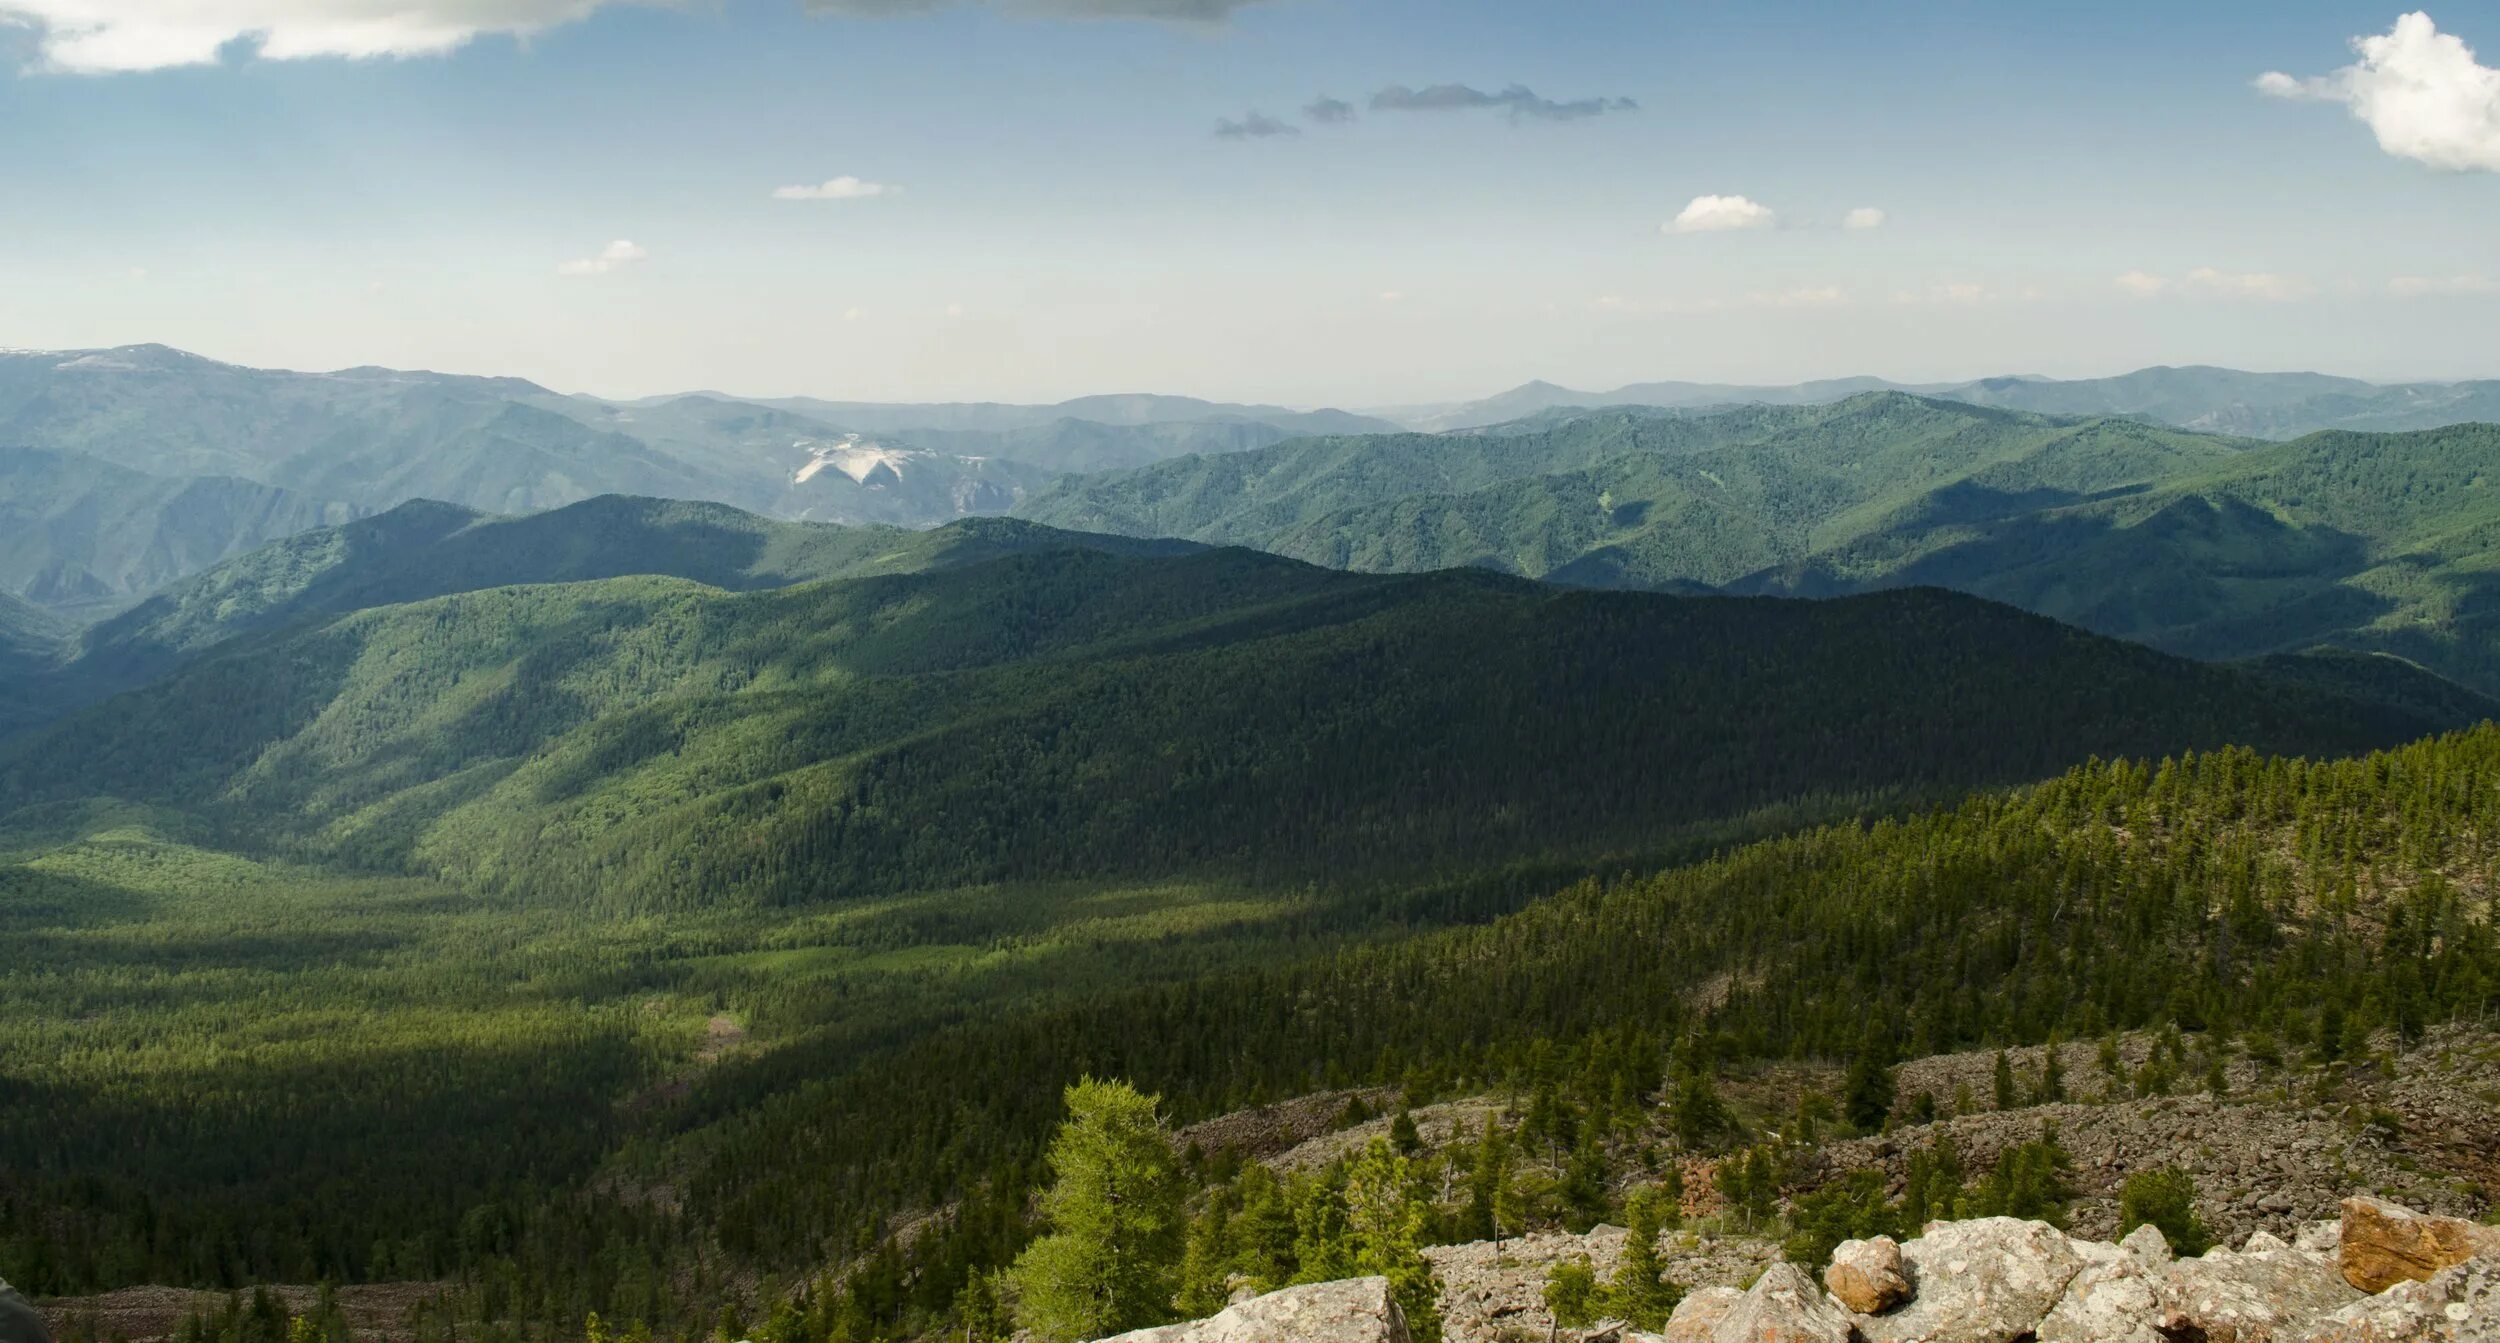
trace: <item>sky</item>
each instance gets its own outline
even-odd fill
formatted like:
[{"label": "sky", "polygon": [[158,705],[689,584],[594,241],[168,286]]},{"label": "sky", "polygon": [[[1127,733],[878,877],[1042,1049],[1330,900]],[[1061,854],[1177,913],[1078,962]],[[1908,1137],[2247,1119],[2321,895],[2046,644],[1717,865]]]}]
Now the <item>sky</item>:
[{"label": "sky", "polygon": [[2315,0],[1888,0],[684,0],[0,0],[0,347],[73,348],[153,341],[244,364],[319,369],[371,364],[512,375],[608,396],[695,389],[871,400],[1045,400],[1121,390],[1364,408],[1475,398],[1536,377],[1594,391],[1658,378],[1776,383],[1865,373],[1921,382],[2013,373],[2090,377],[2158,363],[2313,369],[2389,380],[2500,375],[2500,4],[2430,10]]}]

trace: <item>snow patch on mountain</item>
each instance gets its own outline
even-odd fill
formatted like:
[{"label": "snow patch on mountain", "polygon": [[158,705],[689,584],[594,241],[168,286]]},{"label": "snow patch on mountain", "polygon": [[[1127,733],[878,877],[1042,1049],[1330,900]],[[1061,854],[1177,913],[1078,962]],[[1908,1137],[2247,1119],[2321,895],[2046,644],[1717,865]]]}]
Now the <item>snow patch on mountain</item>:
[{"label": "snow patch on mountain", "polygon": [[856,483],[866,485],[874,474],[882,469],[898,482],[902,477],[904,463],[919,454],[884,447],[857,434],[846,434],[839,440],[830,443],[812,440],[799,440],[794,446],[809,452],[812,458],[793,475],[793,484],[804,483],[829,468],[849,477]]}]

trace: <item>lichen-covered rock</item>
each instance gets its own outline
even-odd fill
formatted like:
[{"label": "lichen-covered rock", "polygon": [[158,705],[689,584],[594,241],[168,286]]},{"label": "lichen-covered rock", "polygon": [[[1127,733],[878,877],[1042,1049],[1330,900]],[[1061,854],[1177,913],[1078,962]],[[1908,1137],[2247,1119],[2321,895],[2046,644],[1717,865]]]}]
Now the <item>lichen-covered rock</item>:
[{"label": "lichen-covered rock", "polygon": [[[2041,1223],[1998,1217],[1931,1225],[1926,1234],[1902,1246],[1914,1294],[1908,1303],[1887,1313],[1857,1315],[1856,1324],[1867,1343],[2007,1343],[2035,1332],[2088,1261],[2087,1254],[2058,1230]],[[2115,1260],[2115,1247],[2097,1246],[2096,1259]]]},{"label": "lichen-covered rock", "polygon": [[1842,1306],[1853,1313],[1870,1314],[1884,1311],[1910,1298],[1911,1292],[1899,1243],[1888,1235],[1865,1240],[1847,1240],[1837,1246],[1823,1275],[1824,1286]]},{"label": "lichen-covered rock", "polygon": [[1711,1343],[1718,1325],[1744,1301],[1745,1294],[1742,1290],[1727,1286],[1713,1286],[1690,1292],[1679,1303],[1659,1335],[1635,1334],[1626,1336],[1635,1343],[1655,1338],[1667,1343]]},{"label": "lichen-covered rock", "polygon": [[2476,1257],[2500,1258],[2500,1228],[2487,1227],[2455,1218],[2428,1216],[2380,1199],[2358,1196],[2343,1201],[2340,1234],[2340,1265],[2345,1280],[2362,1292],[2376,1294],[2404,1281],[2427,1281],[2440,1270]]},{"label": "lichen-covered rock", "polygon": [[2313,1325],[2301,1343],[2500,1343],[2500,1264],[2478,1260],[2443,1269],[2424,1282],[2403,1282],[2385,1292],[2347,1306]]},{"label": "lichen-covered rock", "polygon": [[1712,1343],[1851,1343],[1851,1317],[1830,1301],[1804,1270],[1784,1262],[1771,1265],[1711,1331]]},{"label": "lichen-covered rock", "polygon": [[2091,1261],[2079,1272],[2038,1328],[2039,1343],[2169,1343],[2155,1325],[2159,1317],[2158,1283],[2173,1257],[2165,1237],[2157,1227],[2144,1223],[2119,1242],[2116,1256],[2103,1258],[2091,1252],[2098,1247],[2076,1246]]},{"label": "lichen-covered rock", "polygon": [[1206,1320],[1119,1335],[1108,1343],[1409,1343],[1409,1329],[1384,1277],[1371,1277],[1290,1287],[1237,1304]]},{"label": "lichen-covered rock", "polygon": [[2355,1301],[2356,1295],[2328,1256],[2296,1249],[2260,1232],[2242,1253],[2217,1248],[2198,1258],[2177,1260],[2166,1268],[2156,1289],[2160,1302],[2159,1328],[2172,1337],[2202,1338],[2209,1343],[2291,1343],[2321,1318]]}]

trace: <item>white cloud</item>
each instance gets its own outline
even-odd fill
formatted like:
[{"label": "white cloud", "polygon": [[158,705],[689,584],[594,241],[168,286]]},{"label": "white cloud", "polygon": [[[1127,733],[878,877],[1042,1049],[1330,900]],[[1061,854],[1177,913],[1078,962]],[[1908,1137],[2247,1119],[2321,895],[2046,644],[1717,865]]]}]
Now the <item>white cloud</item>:
[{"label": "white cloud", "polygon": [[594,256],[562,262],[557,268],[557,273],[570,276],[584,276],[602,274],[649,259],[648,250],[628,240],[620,239],[611,242]]},{"label": "white cloud", "polygon": [[2120,275],[2113,282],[2121,289],[2135,296],[2148,298],[2159,295],[2170,288],[2171,282],[2168,278],[2139,270],[2133,270]]},{"label": "white cloud", "polygon": [[1402,291],[1392,290],[1380,291],[1377,297],[1380,302],[1393,304],[1401,301],[1406,297]]},{"label": "white cloud", "polygon": [[847,307],[842,314],[842,318],[847,322],[856,322],[866,319],[869,315],[869,310],[862,306],[856,306]]},{"label": "white cloud", "polygon": [[36,27],[44,68],[67,73],[115,73],[214,63],[225,48],[240,41],[263,59],[412,57],[445,53],[486,34],[524,36],[586,16],[607,0],[0,0],[0,23]]},{"label": "white cloud", "polygon": [[1776,213],[1769,208],[1740,195],[1703,195],[1695,198],[1671,221],[1662,227],[1663,232],[1686,234],[1768,228],[1776,222]]},{"label": "white cloud", "polygon": [[942,313],[949,318],[959,318],[965,315],[965,306],[959,302],[946,304]]},{"label": "white cloud", "polygon": [[[403,58],[447,54],[482,36],[525,37],[587,16],[600,8],[643,0],[0,0],[0,25],[36,28],[42,67],[60,73],[105,74],[213,64],[230,45],[266,60]],[[807,8],[826,14],[880,16],[966,6],[1040,18],[1144,20],[1215,26],[1255,0],[807,0]]]},{"label": "white cloud", "polygon": [[796,201],[838,200],[865,199],[902,193],[900,186],[866,180],[850,175],[841,175],[817,184],[786,185],[773,189],[772,199]]},{"label": "white cloud", "polygon": [[2208,267],[2201,267],[2187,272],[2181,283],[2182,289],[2193,292],[2228,297],[2281,302],[2307,297],[2316,291],[2304,278],[2267,272],[2231,273]]},{"label": "white cloud", "polygon": [[1850,210],[1843,220],[1843,228],[1851,230],[1870,230],[1882,227],[1887,222],[1887,214],[1883,209],[1872,207],[1862,207]]},{"label": "white cloud", "polygon": [[2428,14],[2414,11],[2399,18],[2388,34],[2354,39],[2359,62],[2321,77],[2302,79],[2271,71],[2256,80],[2258,90],[2271,97],[2342,103],[2372,130],[2385,153],[2448,170],[2500,171],[2500,70],[2481,66],[2468,46],[2456,35],[2440,33]]},{"label": "white cloud", "polygon": [[2500,280],[2481,274],[2459,274],[2441,277],[2404,276],[2391,279],[2388,284],[2389,291],[2397,296],[2410,297],[2476,295],[2500,293]]}]

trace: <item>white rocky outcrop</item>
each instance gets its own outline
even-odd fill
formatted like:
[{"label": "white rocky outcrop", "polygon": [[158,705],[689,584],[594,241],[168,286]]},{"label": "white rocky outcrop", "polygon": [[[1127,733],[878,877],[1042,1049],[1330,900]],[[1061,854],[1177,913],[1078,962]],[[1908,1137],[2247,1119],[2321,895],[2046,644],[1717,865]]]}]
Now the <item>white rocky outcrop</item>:
[{"label": "white rocky outcrop", "polygon": [[[2002,1216],[1954,1223],[1931,1224],[1924,1234],[1901,1247],[1914,1295],[1896,1310],[1856,1316],[1859,1333],[1870,1343],[2009,1343],[2034,1333],[2089,1261],[2074,1241],[2048,1225]],[[2115,1247],[2100,1246],[2110,1259],[2119,1255]]]},{"label": "white rocky outcrop", "polygon": [[1852,1343],[1851,1315],[1827,1297],[1804,1270],[1785,1262],[1771,1265],[1711,1329],[1712,1343]]},{"label": "white rocky outcrop", "polygon": [[1369,1277],[1291,1287],[1240,1302],[1205,1320],[1142,1330],[1116,1336],[1105,1343],[1409,1343],[1409,1329],[1384,1277]]}]

